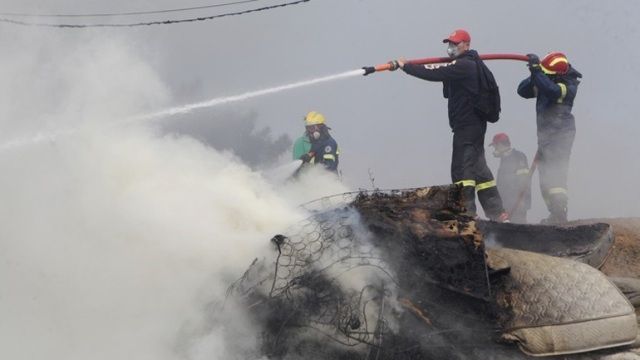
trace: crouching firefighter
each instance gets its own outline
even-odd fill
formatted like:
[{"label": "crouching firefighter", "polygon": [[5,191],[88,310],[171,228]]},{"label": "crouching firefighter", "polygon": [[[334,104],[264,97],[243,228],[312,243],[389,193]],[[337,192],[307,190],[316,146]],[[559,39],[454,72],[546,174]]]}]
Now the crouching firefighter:
[{"label": "crouching firefighter", "polygon": [[568,200],[568,189],[567,185],[570,156],[576,132],[575,119],[572,113],[572,107],[582,75],[572,67],[563,53],[554,52],[545,56],[541,62],[536,54],[528,54],[529,59],[528,64],[530,75],[519,84],[518,94],[524,98],[536,98],[536,112],[538,147],[537,153],[541,193],[550,214],[542,223],[559,224],[567,222]]},{"label": "crouching firefighter", "polygon": [[330,128],[326,125],[324,116],[318,112],[312,111],[304,117],[306,132],[306,136],[310,143],[310,149],[297,158],[303,161],[303,167],[309,165],[321,165],[327,170],[338,173],[339,153],[338,144],[329,133]]},{"label": "crouching firefighter", "polygon": [[[462,186],[468,215],[476,216],[475,194],[477,190],[479,200],[488,218],[499,221],[508,221],[508,215],[504,210],[502,201],[493,176],[486,163],[484,145],[487,121],[496,122],[499,111],[499,97],[494,77],[475,51],[470,48],[470,36],[466,30],[456,30],[442,42],[448,44],[447,53],[454,60],[447,64],[421,65],[406,63],[401,60],[390,61],[391,71],[400,68],[406,73],[425,80],[443,83],[443,95],[448,101],[449,124],[453,132],[453,149],[451,167],[452,182]],[[477,106],[479,96],[487,94],[482,90],[493,86],[498,104],[494,116],[486,116]]]}]

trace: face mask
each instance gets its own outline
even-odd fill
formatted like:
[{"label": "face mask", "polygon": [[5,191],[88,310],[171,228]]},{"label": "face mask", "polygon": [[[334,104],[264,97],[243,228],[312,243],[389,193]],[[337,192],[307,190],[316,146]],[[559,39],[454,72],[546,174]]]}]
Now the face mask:
[{"label": "face mask", "polygon": [[321,135],[319,131],[315,131],[312,133],[312,137],[316,140],[318,140],[319,139]]},{"label": "face mask", "polygon": [[450,58],[455,58],[459,55],[459,51],[457,46],[458,45],[451,42],[449,42],[448,45],[447,50],[447,54],[448,54]]},{"label": "face mask", "polygon": [[512,149],[508,146],[500,145],[497,145],[494,150],[493,152],[493,156],[497,158],[501,158],[502,157],[510,151]]}]

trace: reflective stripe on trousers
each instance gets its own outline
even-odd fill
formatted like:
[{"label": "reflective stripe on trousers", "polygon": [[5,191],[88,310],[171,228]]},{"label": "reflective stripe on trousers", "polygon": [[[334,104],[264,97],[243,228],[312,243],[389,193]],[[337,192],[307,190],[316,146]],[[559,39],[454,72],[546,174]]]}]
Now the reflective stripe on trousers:
[{"label": "reflective stripe on trousers", "polygon": [[456,185],[461,185],[464,187],[476,187],[476,181],[474,180],[463,180],[455,182]]},{"label": "reflective stripe on trousers", "polygon": [[486,182],[476,185],[476,190],[479,191],[485,190],[494,187],[496,187],[496,182],[495,180],[491,180],[491,181]]},{"label": "reflective stripe on trousers", "polygon": [[549,188],[547,191],[549,195],[562,194],[563,194],[567,195],[568,193],[567,189],[560,187],[552,187],[554,188]]}]

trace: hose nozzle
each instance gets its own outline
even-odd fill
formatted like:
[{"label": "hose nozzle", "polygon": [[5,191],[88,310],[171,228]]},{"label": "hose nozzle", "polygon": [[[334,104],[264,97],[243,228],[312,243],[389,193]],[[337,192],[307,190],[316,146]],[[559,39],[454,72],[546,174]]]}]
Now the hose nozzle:
[{"label": "hose nozzle", "polygon": [[376,68],[373,66],[366,66],[361,68],[364,70],[363,76],[366,76],[375,72],[376,72]]}]

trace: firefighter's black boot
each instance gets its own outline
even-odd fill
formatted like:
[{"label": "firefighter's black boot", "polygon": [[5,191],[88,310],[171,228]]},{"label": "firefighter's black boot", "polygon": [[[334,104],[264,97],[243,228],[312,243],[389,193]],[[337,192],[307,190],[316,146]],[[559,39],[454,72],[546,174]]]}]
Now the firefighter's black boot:
[{"label": "firefighter's black boot", "polygon": [[567,214],[568,212],[567,207],[568,199],[566,195],[562,194],[555,194],[550,197],[548,204],[548,208],[551,214],[546,218],[541,221],[542,224],[557,225],[567,223],[568,219]]},{"label": "firefighter's black boot", "polygon": [[495,186],[493,186],[488,188],[478,191],[478,198],[481,204],[486,215],[489,219],[493,221],[504,222],[509,222],[509,215],[505,212],[500,194]]}]

